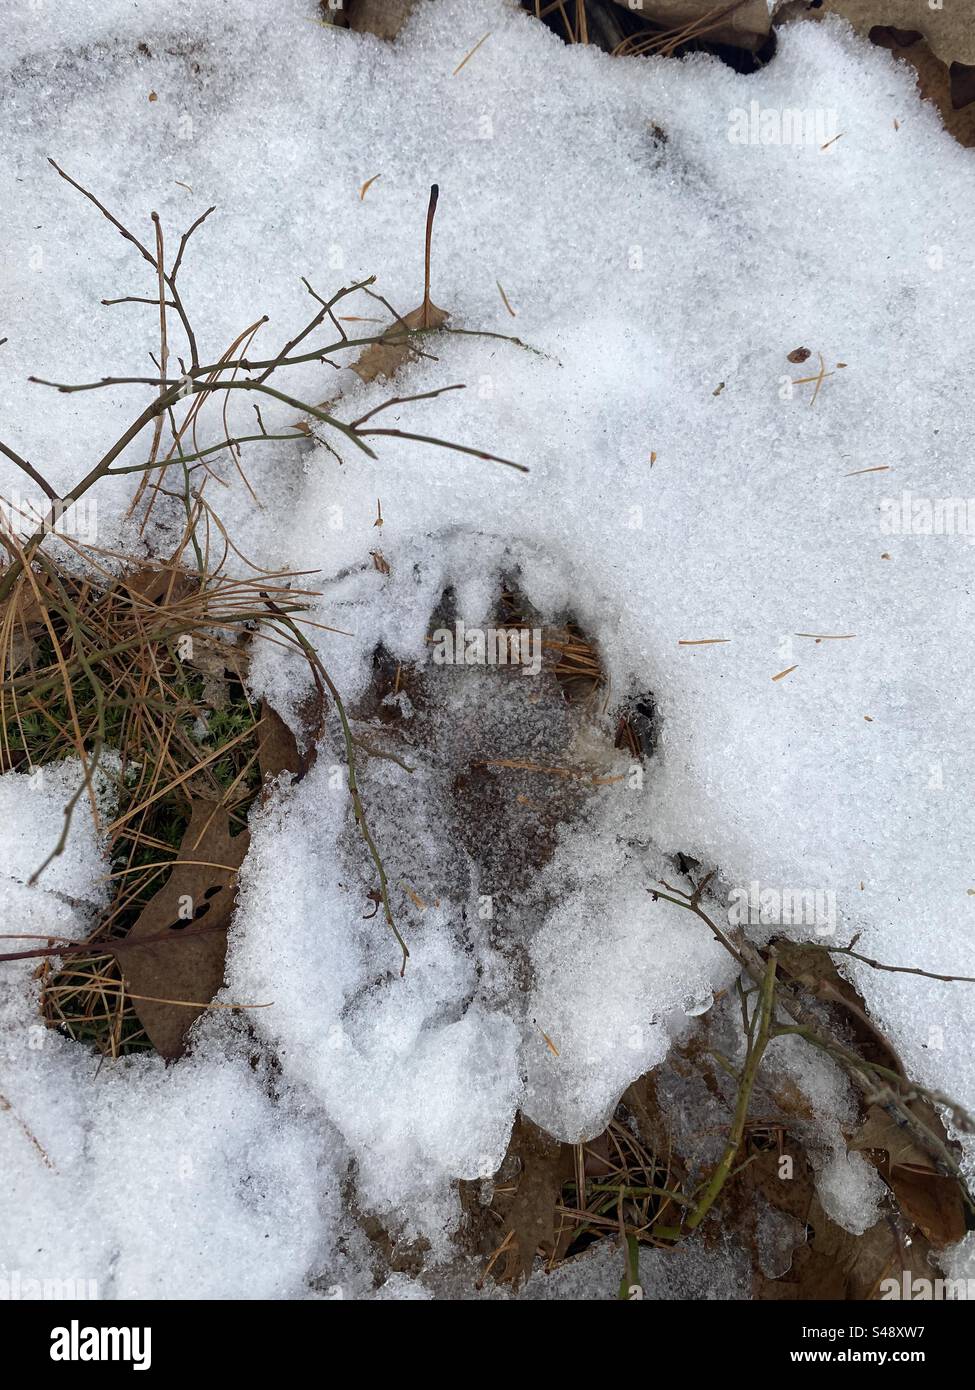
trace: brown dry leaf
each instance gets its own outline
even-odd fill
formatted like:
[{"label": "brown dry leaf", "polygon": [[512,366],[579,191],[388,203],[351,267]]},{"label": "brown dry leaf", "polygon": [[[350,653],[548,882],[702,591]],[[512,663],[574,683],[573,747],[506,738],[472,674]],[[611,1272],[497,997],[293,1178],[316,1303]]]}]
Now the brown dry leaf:
[{"label": "brown dry leaf", "polygon": [[760,1153],[734,1178],[734,1209],[745,1230],[750,1219],[754,1229],[755,1214],[762,1198],[773,1208],[793,1216],[806,1231],[806,1240],[793,1247],[791,1268],[777,1280],[763,1275],[756,1259],[753,1297],[762,1300],[866,1300],[878,1298],[881,1281],[894,1276],[899,1282],[905,1269],[929,1279],[937,1275],[927,1261],[927,1242],[915,1233],[908,1242],[899,1231],[895,1218],[882,1219],[860,1236],[848,1232],[827,1217],[814,1190],[814,1171],[791,1139],[786,1145],[794,1160],[792,1179],[780,1178],[777,1153]]},{"label": "brown dry leaf", "polygon": [[540,1249],[550,1254],[555,1248],[555,1210],[562,1182],[563,1146],[520,1113],[516,1120],[505,1161],[516,1155],[522,1162],[516,1191],[509,1207],[503,1231],[503,1239],[508,1241],[504,1254],[504,1264],[495,1276],[498,1283],[510,1283],[515,1287],[530,1276],[536,1253]]},{"label": "brown dry leaf", "polygon": [[305,752],[301,751],[295,735],[290,727],[265,700],[261,707],[261,736],[258,756],[262,779],[265,784],[287,771],[297,781],[304,777],[315,761],[317,749],[315,739],[309,739]]},{"label": "brown dry leaf", "polygon": [[425,319],[423,304],[403,317],[402,324],[397,322],[383,336],[383,340],[369,345],[350,366],[365,384],[381,378],[391,378],[405,364],[416,357],[415,348],[404,331],[403,325],[410,329],[440,328],[449,317],[449,313],[430,302]]},{"label": "brown dry leaf", "polygon": [[952,104],[955,109],[959,109],[975,101],[975,65],[956,63],[952,63],[950,69],[950,84]]},{"label": "brown dry leaf", "polygon": [[[928,1153],[915,1141],[910,1130],[879,1105],[870,1106],[863,1124],[849,1142],[849,1149],[870,1156],[888,1185],[904,1218],[916,1226],[932,1245],[940,1248],[961,1239],[965,1231],[965,1200],[957,1180],[936,1170]],[[841,977],[827,952],[807,946],[782,941],[778,946],[783,973],[802,984],[820,999],[843,1009],[856,1037],[858,1049],[867,1060],[896,1071],[902,1071],[901,1063],[885,1037],[872,1024],[854,987]],[[947,1146],[947,1134],[937,1112],[926,1102],[917,1098],[908,1107],[921,1124]]]},{"label": "brown dry leaf", "polygon": [[814,18],[829,12],[837,13],[847,19],[857,31],[868,37],[874,28],[888,27],[907,32],[920,33],[936,56],[946,65],[953,63],[975,64],[975,27],[971,22],[970,6],[947,4],[934,10],[923,0],[822,0],[816,7],[804,5],[787,7],[794,13],[808,10]]},{"label": "brown dry leaf", "polygon": [[967,7],[949,6],[934,9],[920,0],[824,0],[814,8],[804,0],[790,0],[776,12],[775,23],[797,17],[818,20],[830,11],[846,17],[858,32],[915,66],[921,96],[937,105],[946,128],[962,145],[975,146],[975,115],[966,104],[972,99],[968,71],[975,62],[975,31]]},{"label": "brown dry leaf", "polygon": [[810,945],[781,940],[776,942],[782,972],[804,986],[820,1000],[844,1010],[846,1024],[853,1029],[858,1049],[867,1061],[903,1073],[902,1064],[886,1038],[875,1026],[864,1010],[862,998],[851,984],[840,975],[828,952]]},{"label": "brown dry leaf", "polygon": [[[152,998],[133,1001],[138,1017],[157,1052],[168,1059],[183,1055],[188,1030],[223,985],[228,926],[234,906],[236,875],[250,844],[247,830],[231,838],[227,811],[216,803],[199,800],[193,803],[190,822],[183,836],[176,865],[164,885],[148,903],[127,936],[126,943],[161,937],[142,947],[120,949],[117,955],[128,993]],[[160,1003],[153,1000],[178,1000],[199,1005]],[[193,913],[191,921],[185,918],[186,909]]]},{"label": "brown dry leaf", "polygon": [[189,572],[173,565],[140,567],[125,576],[124,585],[133,595],[140,597],[152,604],[172,605],[199,589],[199,578],[195,583]]},{"label": "brown dry leaf", "polygon": [[946,130],[964,147],[975,147],[975,104],[954,105],[951,75],[948,68],[932,50],[928,42],[922,39],[906,44],[897,41],[904,37],[891,29],[883,32],[875,31],[872,36],[875,42],[888,49],[896,57],[908,61],[916,69],[918,86],[921,97],[937,106]]},{"label": "brown dry leaf", "polygon": [[930,1279],[937,1274],[926,1258],[927,1248],[924,1239],[913,1234],[909,1242],[900,1236],[893,1221],[883,1218],[861,1235],[854,1235],[832,1222],[815,1198],[809,1210],[809,1224],[813,1232],[806,1246],[796,1252],[797,1299],[828,1298],[850,1301],[874,1300],[879,1298],[881,1281],[892,1277],[900,1280],[904,1271]]},{"label": "brown dry leaf", "polygon": [[814,1125],[817,1117],[814,1105],[798,1083],[788,1073],[776,1072],[770,1076],[763,1077],[765,1088],[771,1098],[788,1120],[799,1120],[805,1127]]},{"label": "brown dry leaf", "polygon": [[[850,1142],[850,1150],[865,1151],[869,1154],[886,1153],[887,1159],[876,1164],[891,1188],[900,1209],[924,1234],[933,1246],[940,1248],[955,1243],[964,1236],[966,1227],[964,1198],[958,1183],[952,1176],[939,1173],[932,1164],[929,1156],[913,1139],[909,1130],[879,1106],[871,1106],[863,1125]],[[947,1144],[947,1137],[939,1117],[931,1106],[921,1101],[914,1101],[910,1108],[922,1123]]]},{"label": "brown dry leaf", "polygon": [[932,1246],[940,1249],[954,1244],[963,1238],[966,1231],[965,1206],[958,1183],[953,1177],[940,1174],[929,1168],[920,1169],[898,1166],[891,1168],[889,1181],[900,1209],[923,1233]]},{"label": "brown dry leaf", "polygon": [[268,794],[266,784],[284,772],[289,772],[295,781],[300,781],[316,762],[319,741],[324,727],[326,708],[320,692],[311,693],[300,703],[296,712],[298,727],[302,734],[300,742],[289,724],[264,700],[261,706],[261,736],[258,752],[259,765],[265,786],[264,799]]},{"label": "brown dry leaf", "polygon": [[347,0],[348,16],[348,26],[352,31],[372,33],[382,39],[390,40],[396,37],[415,6],[417,0]]},{"label": "brown dry leaf", "polygon": [[236,674],[239,681],[242,677],[242,673],[245,656],[243,651],[227,651],[227,643],[194,632],[191,646],[184,659],[184,663],[198,671],[204,678],[202,696],[202,703],[215,710],[225,708],[229,701],[227,670]]},{"label": "brown dry leaf", "polygon": [[[873,1105],[868,1110],[863,1124],[850,1140],[849,1147],[852,1151],[881,1150],[886,1152],[892,1165],[910,1165],[931,1169],[930,1156],[915,1142],[907,1128],[898,1124],[881,1106]],[[943,1127],[934,1112],[930,1111],[921,1117],[930,1128],[934,1122],[935,1133],[943,1136]]]}]

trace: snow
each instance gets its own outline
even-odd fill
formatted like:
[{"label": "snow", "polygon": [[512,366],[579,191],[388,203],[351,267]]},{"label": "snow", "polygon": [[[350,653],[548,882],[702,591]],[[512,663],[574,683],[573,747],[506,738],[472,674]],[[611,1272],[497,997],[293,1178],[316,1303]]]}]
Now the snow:
[{"label": "snow", "polygon": [[[0,988],[0,1166],[5,1173],[0,1271],[3,1288],[29,1288],[29,1281],[97,1298],[255,1298],[299,1296],[316,1273],[332,1285],[349,1278],[333,1250],[330,1268],[318,1267],[325,1232],[342,1228],[335,1169],[320,1164],[320,1147],[329,1123],[283,1086],[272,1102],[265,1062],[252,1070],[249,1039],[234,1032],[202,1044],[183,1066],[168,1068],[156,1057],[134,1057],[114,1067],[39,1023],[34,959],[4,965]],[[0,777],[0,823],[4,828],[0,913],[8,931],[79,937],[94,923],[93,910],[107,900],[105,847],[88,817],[76,816],[63,856],[55,860],[35,888],[26,886],[42,845],[57,841],[64,802],[81,780],[80,764],[70,761],[44,771],[40,783],[15,772]],[[45,942],[23,940],[8,947],[25,949]]]},{"label": "snow", "polygon": [[[467,624],[486,623],[507,573],[548,622],[572,616],[599,645],[612,702],[652,691],[660,738],[642,779],[613,747],[611,715],[593,731],[518,674],[442,668],[424,710],[404,700],[390,738],[414,771],[365,756],[362,787],[411,953],[405,976],[381,912],[364,921],[373,875],[351,817],[334,728],[311,773],[256,816],[228,965],[228,998],[274,999],[242,1035],[214,1013],[197,1024],[193,1056],[168,1070],[153,1058],[108,1069],[53,1036],[24,1063],[19,1038],[31,1015],[30,971],[7,968],[3,1091],[59,1167],[50,1174],[6,1115],[3,1264],[43,1272],[33,1235],[43,1226],[53,1272],[80,1270],[111,1295],[279,1296],[373,1286],[369,1260],[346,1229],[339,1191],[352,1173],[359,1202],[448,1262],[461,1215],[453,1180],[494,1172],[518,1107],[566,1140],[598,1133],[625,1085],[661,1060],[696,1008],[731,982],[730,961],[696,920],[647,893],[680,851],[717,870],[714,911],[739,887],[831,895],[835,938],[886,962],[972,975],[970,537],[885,529],[890,497],[966,498],[971,427],[972,163],[913,92],[910,73],[836,21],[783,28],[774,61],[747,78],[705,57],[622,61],[559,41],[503,0],[422,4],[395,45],[326,29],[312,0],[228,7],[192,0],[157,10],[80,3],[14,7],[5,57],[3,437],[66,491],[143,406],[145,387],[62,396],[25,383],[28,373],[70,382],[152,371],[153,309],[98,300],[155,291],[149,266],[44,161],[49,154],[146,238],[158,209],[170,245],[201,210],[218,205],[189,247],[180,283],[208,361],[266,312],[262,352],[287,341],[310,313],[301,274],[322,294],[369,274],[401,313],[419,303],[427,190],[439,182],[432,292],[455,326],[517,335],[539,352],[499,339],[451,336],[396,379],[397,396],[465,382],[467,389],[386,412],[386,424],[470,444],[530,465],[530,474],[410,442],[381,439],[377,457],[282,444],[246,445],[243,462],[262,507],[231,477],[207,494],[244,555],[258,565],[318,571],[315,619],[353,636],[308,630],[350,708],[366,693],[378,643],[398,661],[428,664],[427,633],[446,587]],[[579,795],[530,774],[498,774],[501,802],[563,796],[567,819],[550,859],[516,867],[467,844],[453,782],[475,758],[563,760],[582,751],[607,784]],[[915,1078],[975,1106],[967,988],[851,965],[848,973]],[[75,935],[103,864],[83,830],[37,890],[23,887],[39,846],[57,839],[61,799],[0,778],[5,916]],[[831,146],[734,142],[732,112],[835,112],[840,136]],[[145,538],[125,518],[131,477],[98,485],[99,544],[164,549],[182,529],[178,503],[161,505]],[[307,364],[289,371],[284,389],[312,402],[342,392],[341,418],[354,419],[390,396],[391,387]],[[267,645],[252,669],[253,688],[292,718],[307,690],[307,672]],[[835,1151],[821,1180],[842,1220],[870,1209],[870,1182]],[[200,446],[222,438],[219,410],[201,416]],[[0,492],[23,494],[22,477],[2,461]],[[187,1153],[196,1176],[181,1186],[167,1176]],[[250,402],[233,402],[230,420],[252,428]],[[774,928],[822,941],[810,920]],[[491,35],[455,77],[456,64],[487,30]],[[268,429],[294,417],[268,403]],[[529,816],[511,839],[529,844]]]}]

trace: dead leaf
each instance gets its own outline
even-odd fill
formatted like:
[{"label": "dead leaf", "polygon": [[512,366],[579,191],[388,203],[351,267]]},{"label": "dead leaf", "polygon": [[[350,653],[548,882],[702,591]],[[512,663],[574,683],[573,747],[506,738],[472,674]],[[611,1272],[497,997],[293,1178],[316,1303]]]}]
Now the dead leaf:
[{"label": "dead leaf", "polygon": [[805,347],[798,347],[787,354],[787,360],[793,363],[801,363],[805,361],[810,357],[811,353],[809,349]]},{"label": "dead leaf", "polygon": [[231,673],[230,679],[241,681],[246,658],[243,650],[228,649],[228,643],[195,632],[182,657],[184,664],[198,671],[203,677],[202,703],[213,710],[224,709],[229,702],[229,684],[227,672]]},{"label": "dead leaf", "polygon": [[382,39],[390,40],[396,37],[414,8],[416,0],[347,0],[348,14],[348,27],[354,31],[371,33]]},{"label": "dead leaf", "polygon": [[350,366],[365,384],[381,378],[390,378],[408,362],[417,358],[415,347],[404,329],[439,328],[448,320],[449,314],[431,302],[425,312],[422,304],[406,315],[389,329],[380,341],[369,345]]},{"label": "dead leaf", "polygon": [[827,1300],[867,1300],[879,1297],[881,1280],[895,1276],[900,1284],[904,1269],[930,1279],[938,1275],[927,1259],[928,1246],[923,1237],[915,1234],[908,1241],[894,1216],[881,1219],[861,1235],[854,1235],[832,1221],[823,1209],[815,1192],[815,1172],[791,1139],[786,1142],[793,1159],[792,1178],[779,1177],[779,1157],[775,1152],[760,1153],[731,1181],[726,1202],[726,1223],[733,1214],[738,1227],[751,1232],[751,1243],[755,1242],[755,1219],[762,1197],[774,1210],[790,1214],[806,1231],[806,1239],[793,1248],[791,1268],[782,1276],[772,1279],[765,1275],[756,1256],[752,1297],[762,1300],[788,1301]]},{"label": "dead leaf", "polygon": [[286,721],[264,700],[261,706],[261,733],[258,756],[263,783],[275,779],[284,771],[296,777],[307,771],[294,734]]},{"label": "dead leaf", "polygon": [[[881,1106],[873,1105],[868,1110],[864,1122],[850,1140],[849,1147],[852,1151],[879,1150],[886,1152],[892,1165],[908,1164],[931,1168],[929,1156],[914,1140],[910,1130],[896,1122]],[[923,1117],[930,1128],[932,1113]],[[935,1132],[943,1131],[941,1124],[937,1121]]]},{"label": "dead leaf", "polygon": [[[182,839],[176,863],[165,884],[148,903],[126,937],[126,944],[153,937],[147,945],[117,951],[127,992],[148,997],[133,1002],[136,1012],[155,1050],[163,1057],[174,1058],[183,1054],[189,1029],[224,984],[227,931],[234,905],[236,876],[249,846],[249,834],[246,830],[231,838],[227,811],[215,802],[194,801],[190,821]],[[161,1003],[156,1000],[188,1001],[180,1004]]]},{"label": "dead leaf", "polygon": [[[975,31],[967,7],[932,7],[919,0],[814,0],[790,0],[776,11],[775,25],[800,17],[816,21],[831,12],[844,16],[860,34],[914,65],[921,96],[937,105],[946,129],[963,145],[975,146],[975,113],[968,109],[971,87],[968,71],[975,62]],[[895,118],[895,130],[901,125]]]},{"label": "dead leaf", "polygon": [[946,65],[953,63],[975,64],[975,29],[972,25],[970,7],[962,5],[947,5],[933,9],[922,0],[823,0],[815,6],[789,7],[794,11],[808,10],[814,18],[832,11],[846,18],[859,33],[869,37],[875,28],[890,28],[908,33],[920,33],[939,60]]},{"label": "dead leaf", "polygon": [[776,941],[781,973],[804,986],[823,1003],[835,1006],[843,1011],[846,1026],[852,1028],[858,1050],[868,1062],[903,1073],[902,1063],[884,1035],[875,1026],[864,1010],[862,999],[856,990],[838,971],[829,952],[814,946],[780,939]]},{"label": "dead leaf", "polygon": [[198,590],[198,579],[196,585],[189,572],[176,565],[139,567],[127,574],[122,582],[129,592],[150,604],[168,606],[176,603]]},{"label": "dead leaf", "polygon": [[960,1241],[966,1233],[965,1208],[958,1182],[952,1177],[940,1174],[927,1167],[922,1170],[892,1165],[888,1179],[900,1209],[922,1232],[933,1247],[941,1249]]},{"label": "dead leaf", "polygon": [[6,655],[6,669],[4,673],[5,678],[15,675],[24,666],[29,665],[33,670],[39,651],[36,643],[31,636],[18,626],[11,635]]},{"label": "dead leaf", "polygon": [[[915,1141],[909,1128],[879,1106],[871,1106],[864,1123],[850,1141],[850,1150],[866,1152],[891,1188],[901,1212],[921,1230],[934,1247],[941,1248],[962,1239],[966,1228],[964,1199],[958,1183],[953,1177],[941,1173],[933,1166],[929,1154]],[[913,1114],[944,1143],[948,1142],[942,1122],[933,1107],[917,1099],[909,1107]]]},{"label": "dead leaf", "polygon": [[[896,58],[906,60],[915,68],[919,92],[922,98],[933,103],[937,107],[946,130],[964,147],[975,147],[975,105],[956,104],[951,69],[933,52],[929,43],[922,38],[908,44],[898,43],[899,35],[892,29],[873,31],[871,36],[874,42],[888,49]],[[954,63],[953,68],[961,66]]]}]

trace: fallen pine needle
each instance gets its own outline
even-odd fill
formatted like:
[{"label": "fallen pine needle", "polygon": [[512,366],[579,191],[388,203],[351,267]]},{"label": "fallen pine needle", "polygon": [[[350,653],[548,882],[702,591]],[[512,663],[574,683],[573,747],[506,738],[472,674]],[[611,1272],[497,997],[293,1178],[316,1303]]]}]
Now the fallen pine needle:
[{"label": "fallen pine needle", "polygon": [[378,174],[366,180],[362,185],[359,191],[360,200],[364,200],[365,195],[370,187],[382,174]]},{"label": "fallen pine needle", "polygon": [[810,401],[810,406],[814,405],[817,398],[823,381],[826,376],[832,376],[832,372],[826,372],[825,367],[825,362],[822,353],[818,353],[820,365],[820,368],[815,387],[812,397]]},{"label": "fallen pine needle", "polygon": [[456,75],[466,64],[490,35],[490,31],[481,38],[461,61],[451,75]]},{"label": "fallen pine needle", "polygon": [[485,1280],[496,1262],[499,1258],[515,1239],[515,1231],[513,1229],[508,1232],[500,1246],[495,1250],[484,1269],[476,1285],[478,1289],[482,1288]]},{"label": "fallen pine needle", "polygon": [[879,471],[889,471],[890,466],[886,465],[881,465],[852,471],[845,474],[844,476],[852,476]]},{"label": "fallen pine needle", "polygon": [[727,643],[733,639],[678,639],[678,645],[690,646],[693,645],[703,645]]},{"label": "fallen pine needle", "polygon": [[168,869],[186,865],[206,867],[226,872],[236,876],[239,869],[232,866],[206,861],[200,861],[189,859],[167,860],[133,866],[118,870],[104,876],[99,881],[107,882],[130,874],[162,869]]},{"label": "fallen pine needle", "polygon": [[13,1108],[9,1101],[2,1095],[0,1095],[0,1110],[10,1113],[26,1137],[39,1154],[46,1166],[53,1171],[57,1170],[44,1149],[32,1132]]},{"label": "fallen pine needle", "polygon": [[798,662],[775,675],[771,678],[773,682],[781,680],[797,668]]},{"label": "fallen pine needle", "polygon": [[504,304],[508,312],[512,317],[516,317],[517,313],[513,308],[500,281],[496,281],[497,286]]},{"label": "fallen pine needle", "polygon": [[153,996],[144,996],[126,991],[124,996],[128,999],[149,1002],[156,1002],[161,1004],[206,1009],[256,1009],[274,1006],[272,1002],[264,1003],[246,1004],[227,1002],[214,1002],[204,1003],[197,1001],[189,1001],[161,998]]}]

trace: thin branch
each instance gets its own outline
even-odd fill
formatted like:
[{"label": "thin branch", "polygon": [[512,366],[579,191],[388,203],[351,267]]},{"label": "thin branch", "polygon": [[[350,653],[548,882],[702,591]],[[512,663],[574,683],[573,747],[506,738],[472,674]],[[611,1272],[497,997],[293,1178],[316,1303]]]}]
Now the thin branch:
[{"label": "thin branch", "polygon": [[329,302],[323,301],[311,288],[308,282],[304,280],[307,289],[322,305],[321,309],[298,334],[283,347],[274,363],[265,369],[258,381],[264,381],[274,371],[276,366],[284,362],[292,350],[320,325],[327,315],[345,339],[346,335],[336,321],[332,312],[334,306],[345,297],[374,282],[375,276],[370,276],[365,281],[340,289]]},{"label": "thin branch", "polygon": [[[243,443],[282,440],[307,441],[309,436],[301,431],[294,431],[270,434],[265,431],[259,434],[238,436],[224,440],[190,454],[181,455],[180,462],[186,464],[199,460],[228,448],[235,448]],[[143,472],[158,466],[156,461],[150,460],[142,464],[112,468],[107,471],[107,476],[120,476],[125,474]]]},{"label": "thin branch", "polygon": [[466,389],[466,384],[461,383],[447,386],[426,392],[408,396],[390,398],[351,423],[352,430],[359,430],[362,425],[377,414],[394,406],[437,397],[450,391]]},{"label": "thin branch", "polygon": [[760,1065],[771,1036],[776,977],[776,960],[774,951],[769,954],[758,1004],[752,1017],[749,1029],[749,1044],[740,1084],[733,1121],[723,1155],[694,1210],[682,1223],[687,1231],[693,1231],[700,1224],[712,1207],[730,1175],[733,1163],[743,1140],[749,1105]]},{"label": "thin branch", "polygon": [[[100,303],[105,306],[111,306],[124,303],[137,303],[158,306],[159,301],[157,297],[132,296],[122,296],[124,297],[102,299]],[[175,302],[166,299],[165,303],[167,307],[175,308]]]},{"label": "thin branch", "polygon": [[196,220],[187,233],[183,234],[173,272],[167,275],[163,266],[141,242],[87,189],[66,173],[50,156],[48,161],[60,176],[93,204],[127,241],[131,242],[150,265],[161,274],[172,295],[173,303],[182,324],[190,351],[192,367],[198,367],[198,354],[195,336],[189,319],[175,285],[175,276],[181,262],[183,252],[189,237],[214,209],[210,208]]},{"label": "thin branch", "polygon": [[60,500],[57,493],[38,470],[0,440],[0,451],[28,476],[36,485],[40,487],[51,501],[55,502]]},{"label": "thin branch", "polygon": [[171,282],[175,280],[181,265],[186,246],[191,236],[206,220],[215,210],[215,205],[208,208],[199,216],[182,236],[174,264],[168,278]]},{"label": "thin branch", "polygon": [[529,467],[502,457],[471,447],[429,436],[421,435],[395,429],[375,428],[355,432],[355,437],[370,436],[384,436],[424,443],[470,455],[485,461],[494,461],[526,474],[530,472]]},{"label": "thin branch", "polygon": [[882,963],[859,953],[853,949],[860,936],[856,936],[847,947],[834,947],[818,942],[802,943],[809,948],[821,950],[831,955],[845,955],[862,963],[875,970],[892,973],[904,973],[943,982],[975,983],[975,977],[969,977],[935,973],[916,967],[897,966]]}]

